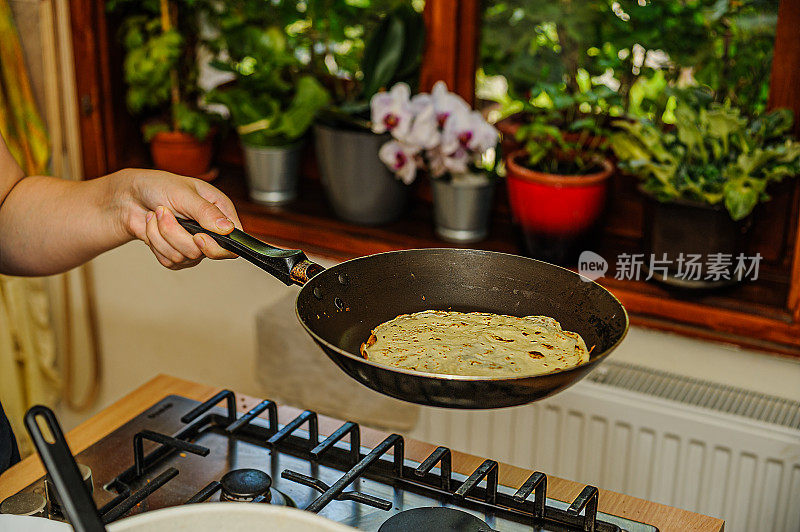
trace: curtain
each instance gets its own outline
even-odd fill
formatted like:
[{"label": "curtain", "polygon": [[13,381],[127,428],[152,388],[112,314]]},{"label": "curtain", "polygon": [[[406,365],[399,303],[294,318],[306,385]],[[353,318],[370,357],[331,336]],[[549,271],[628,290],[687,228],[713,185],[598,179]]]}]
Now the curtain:
[{"label": "curtain", "polygon": [[[56,369],[56,342],[50,322],[49,303],[44,279],[40,279],[0,276],[0,398],[19,441],[23,455],[30,450],[30,443],[22,424],[24,412],[34,403],[52,404],[59,395],[60,379]],[[50,147],[44,123],[35,103],[17,30],[7,0],[0,0],[0,132],[13,155],[27,175],[41,175],[46,173],[50,155]]]}]

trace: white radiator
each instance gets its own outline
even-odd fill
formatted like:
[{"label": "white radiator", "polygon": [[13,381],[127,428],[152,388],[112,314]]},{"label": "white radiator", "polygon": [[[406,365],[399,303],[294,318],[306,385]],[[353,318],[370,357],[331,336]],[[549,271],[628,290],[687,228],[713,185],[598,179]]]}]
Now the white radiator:
[{"label": "white radiator", "polygon": [[460,411],[424,408],[417,426],[409,436],[530,469],[681,508],[725,519],[727,532],[800,532],[800,403],[620,363],[606,362],[585,380],[547,400],[526,406],[492,411]]}]

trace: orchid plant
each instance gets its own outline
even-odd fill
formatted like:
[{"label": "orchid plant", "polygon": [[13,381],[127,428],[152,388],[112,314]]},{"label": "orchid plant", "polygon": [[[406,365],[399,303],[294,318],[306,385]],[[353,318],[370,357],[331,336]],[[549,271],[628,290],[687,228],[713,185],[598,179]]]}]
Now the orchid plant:
[{"label": "orchid plant", "polygon": [[499,132],[483,118],[479,112],[471,110],[470,106],[460,96],[448,91],[445,83],[440,81],[435,84],[431,93],[421,93],[411,97],[410,87],[404,83],[397,83],[388,91],[376,93],[370,101],[372,131],[379,134],[390,133],[393,138],[379,149],[379,158],[400,179],[406,184],[411,184],[415,179],[418,170],[426,170],[432,178],[442,178],[468,173],[471,167],[477,166],[486,153],[494,149],[499,140]]}]

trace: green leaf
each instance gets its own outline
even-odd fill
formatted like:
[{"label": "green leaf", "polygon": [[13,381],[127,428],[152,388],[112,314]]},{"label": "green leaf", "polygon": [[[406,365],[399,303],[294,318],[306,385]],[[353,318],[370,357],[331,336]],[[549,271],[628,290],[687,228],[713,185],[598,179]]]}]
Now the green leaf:
[{"label": "green leaf", "polygon": [[396,12],[402,18],[404,27],[404,48],[401,55],[401,59],[394,76],[397,81],[406,81],[414,87],[416,83],[425,43],[426,31],[423,16],[408,5],[402,5]]},{"label": "green leaf", "polygon": [[210,131],[211,125],[211,120],[209,115],[202,111],[190,108],[185,104],[178,104],[174,110],[175,118],[178,130],[191,135],[198,140],[202,141],[206,139]]},{"label": "green leaf", "polygon": [[686,146],[689,153],[699,156],[704,162],[708,162],[708,153],[704,143],[705,138],[704,133],[699,126],[698,113],[685,105],[680,105],[675,109],[677,135],[681,142]]},{"label": "green leaf", "polygon": [[735,182],[728,182],[724,188],[725,206],[733,220],[737,221],[746,217],[754,208],[757,204],[759,199],[759,192],[754,188],[748,185],[745,181],[740,180]]},{"label": "green leaf", "polygon": [[297,83],[297,91],[289,107],[279,115],[277,123],[269,133],[274,136],[282,135],[289,143],[303,136],[311,125],[318,111],[328,104],[329,96],[327,92],[317,80],[311,76],[302,76]]},{"label": "green leaf", "polygon": [[713,108],[709,110],[702,110],[700,117],[707,136],[712,136],[721,140],[722,149],[714,156],[719,159],[723,153],[727,153],[729,149],[730,137],[735,134],[743,134],[746,121],[737,110],[722,108]]},{"label": "green leaf", "polygon": [[405,45],[405,30],[402,18],[391,13],[376,30],[366,44],[362,68],[364,74],[363,85],[363,98],[368,100],[382,88],[386,88],[391,82],[397,71]]},{"label": "green leaf", "polygon": [[146,124],[143,128],[143,137],[146,142],[150,142],[155,135],[161,132],[168,132],[170,129],[166,123],[162,122],[158,122],[154,123]]}]

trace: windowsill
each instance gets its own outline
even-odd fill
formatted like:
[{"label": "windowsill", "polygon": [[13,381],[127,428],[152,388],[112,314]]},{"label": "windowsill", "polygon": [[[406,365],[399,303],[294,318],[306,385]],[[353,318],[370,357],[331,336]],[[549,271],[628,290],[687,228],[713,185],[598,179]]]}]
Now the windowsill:
[{"label": "windowsill", "polygon": [[[788,273],[763,267],[759,280],[712,293],[677,292],[652,282],[603,278],[600,282],[615,294],[625,305],[634,324],[796,357],[800,357],[800,323],[794,322],[784,304],[789,284]],[[355,225],[336,218],[325,200],[319,182],[303,179],[300,197],[286,207],[266,207],[250,201],[240,172],[230,171],[214,182],[234,201],[245,230],[275,245],[302,249],[310,254],[340,260],[392,250],[434,247],[468,247],[508,253],[520,253],[508,212],[495,213],[489,239],[469,246],[459,246],[442,241],[435,236],[429,206],[418,200],[404,219],[384,226],[370,227]],[[636,242],[610,238],[597,250],[602,256],[610,257],[636,248]]]}]

